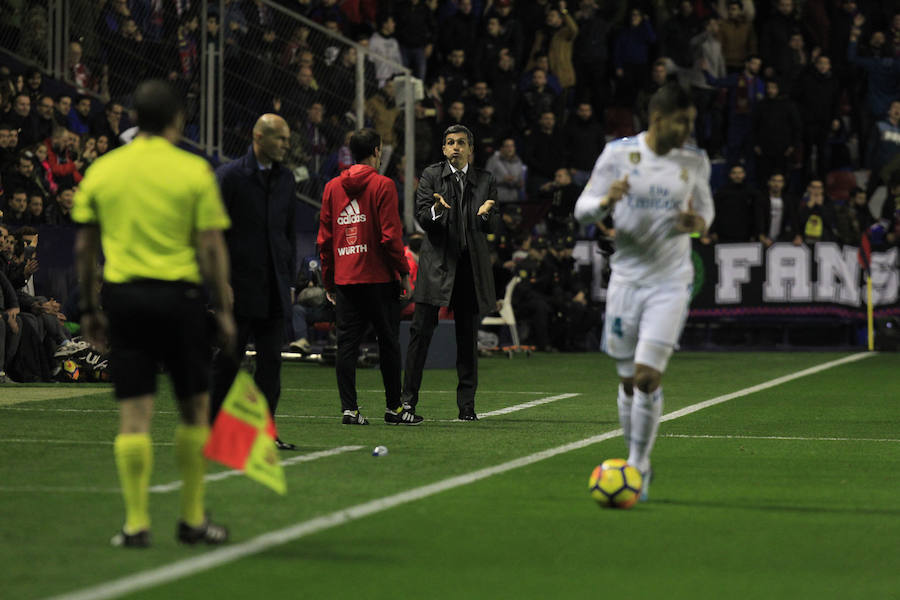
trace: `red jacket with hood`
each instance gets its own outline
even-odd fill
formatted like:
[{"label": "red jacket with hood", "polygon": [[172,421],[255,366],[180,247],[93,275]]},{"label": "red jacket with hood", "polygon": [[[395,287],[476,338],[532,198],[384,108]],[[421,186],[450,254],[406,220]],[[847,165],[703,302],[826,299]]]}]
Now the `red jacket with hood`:
[{"label": "red jacket with hood", "polygon": [[391,282],[410,272],[404,251],[396,188],[390,179],[381,175],[370,165],[355,164],[330,181],[324,189],[317,243],[319,247],[324,287],[332,291],[335,285]]}]

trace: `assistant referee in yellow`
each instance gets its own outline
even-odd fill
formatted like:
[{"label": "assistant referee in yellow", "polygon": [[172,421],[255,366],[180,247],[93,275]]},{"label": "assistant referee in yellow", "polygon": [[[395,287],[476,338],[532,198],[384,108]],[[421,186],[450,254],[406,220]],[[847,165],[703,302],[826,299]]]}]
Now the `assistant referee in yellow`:
[{"label": "assistant referee in yellow", "polygon": [[[114,546],[145,547],[151,543],[148,496],[153,457],[150,429],[159,364],[163,364],[171,377],[180,412],[180,422],[175,431],[175,455],[182,478],[180,518],[175,535],[179,542],[217,544],[228,540],[227,528],[210,522],[204,513],[204,446],[208,436],[209,380],[211,341],[202,282],[207,283],[223,345],[234,346],[235,328],[227,289],[230,269],[222,231],[230,226],[211,167],[203,159],[174,147],[184,125],[184,110],[179,96],[167,82],[153,80],[140,83],[133,98],[140,135],[130,144],[111,152],[92,164],[77,193],[71,217],[81,225],[76,242],[76,259],[82,294],[82,328],[89,341],[102,345],[109,341],[112,378],[120,410],[120,429],[113,447],[126,509],[125,527],[111,539]],[[98,260],[101,242],[105,259],[101,305],[98,290]]]}]

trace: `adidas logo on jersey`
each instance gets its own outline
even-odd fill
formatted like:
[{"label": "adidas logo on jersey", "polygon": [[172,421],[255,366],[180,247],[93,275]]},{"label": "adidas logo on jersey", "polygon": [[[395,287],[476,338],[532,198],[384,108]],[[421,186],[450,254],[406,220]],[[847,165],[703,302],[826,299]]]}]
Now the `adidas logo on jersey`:
[{"label": "adidas logo on jersey", "polygon": [[337,219],[337,224],[342,225],[348,225],[350,224],[366,222],[366,215],[360,212],[360,209],[357,200],[354,199],[343,209]]}]

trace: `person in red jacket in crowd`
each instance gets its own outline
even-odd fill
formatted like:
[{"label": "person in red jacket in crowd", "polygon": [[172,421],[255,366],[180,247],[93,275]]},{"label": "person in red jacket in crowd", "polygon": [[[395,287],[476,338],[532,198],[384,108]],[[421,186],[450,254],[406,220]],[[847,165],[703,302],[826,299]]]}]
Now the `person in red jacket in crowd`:
[{"label": "person in red jacket in crowd", "polygon": [[[409,277],[412,291],[414,290],[417,277],[419,254],[424,237],[423,233],[415,232],[409,236],[407,245],[404,248],[404,253],[410,269]],[[402,303],[401,312],[401,319],[405,320],[411,319],[415,308],[415,304],[410,296],[407,302]]]},{"label": "person in red jacket in crowd", "polygon": [[62,127],[56,127],[52,136],[43,142],[47,150],[47,161],[55,181],[77,186],[83,176],[81,171],[84,167],[84,161],[75,157],[69,148],[69,131]]},{"label": "person in red jacket in crowd", "polygon": [[356,367],[360,344],[369,324],[373,326],[378,340],[380,364],[386,398],[385,422],[389,424],[418,425],[424,419],[403,407],[401,400],[401,353],[399,341],[400,300],[410,296],[409,266],[404,251],[396,188],[390,179],[378,174],[382,156],[381,136],[370,128],[353,132],[349,145],[356,163],[326,184],[323,196],[318,241],[324,285],[328,299],[336,305],[337,350],[336,375],[343,416],[342,424],[367,426],[369,422],[359,411],[356,388]]}]

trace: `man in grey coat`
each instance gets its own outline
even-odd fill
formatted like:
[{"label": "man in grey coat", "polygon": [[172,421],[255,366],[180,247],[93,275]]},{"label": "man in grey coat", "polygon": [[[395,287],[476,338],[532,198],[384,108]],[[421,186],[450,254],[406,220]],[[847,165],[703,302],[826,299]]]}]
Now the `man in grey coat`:
[{"label": "man in grey coat", "polygon": [[524,187],[524,164],[516,152],[515,141],[511,136],[503,139],[499,150],[492,155],[488,160],[485,168],[494,176],[498,186],[498,200],[501,205],[520,201],[520,195]]},{"label": "man in grey coat", "polygon": [[477,332],[481,315],[494,309],[496,298],[488,244],[485,234],[490,231],[497,191],[494,178],[491,174],[470,164],[475,142],[472,132],[463,125],[452,125],[444,131],[442,149],[446,160],[425,168],[420,179],[415,206],[416,219],[426,232],[419,256],[419,266],[414,295],[416,305],[411,325],[402,398],[408,409],[415,411],[429,345],[437,323],[440,306],[448,306],[453,309],[456,328],[458,385],[457,389],[458,419],[465,421],[477,420],[474,403],[477,380]]}]

